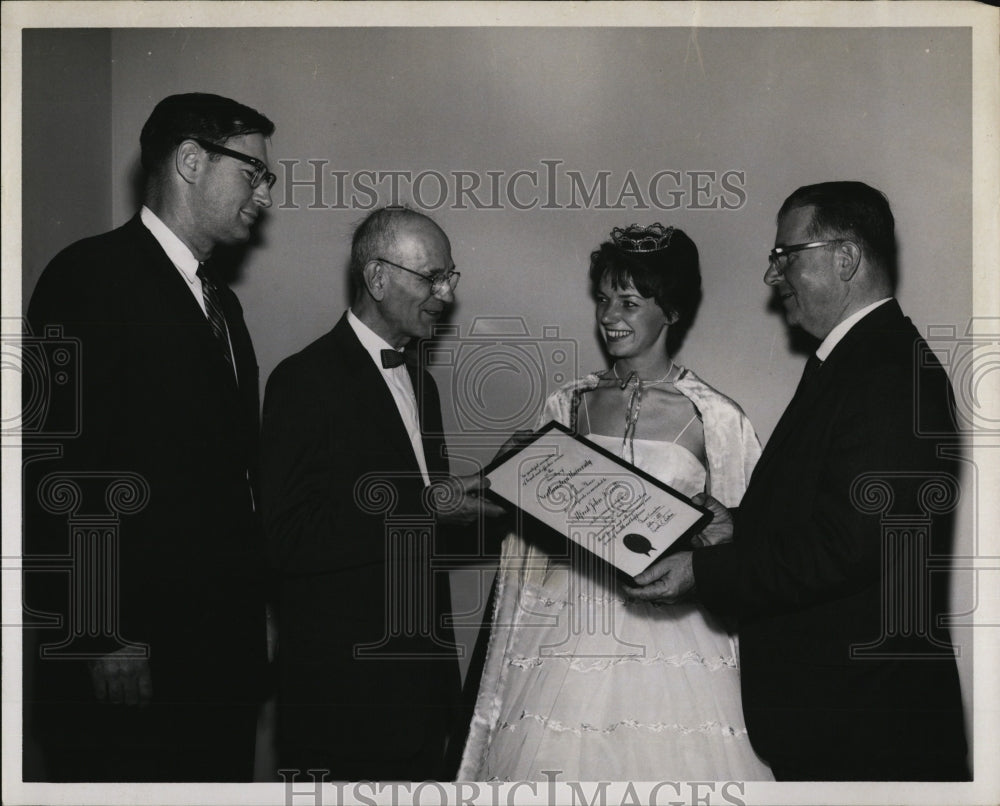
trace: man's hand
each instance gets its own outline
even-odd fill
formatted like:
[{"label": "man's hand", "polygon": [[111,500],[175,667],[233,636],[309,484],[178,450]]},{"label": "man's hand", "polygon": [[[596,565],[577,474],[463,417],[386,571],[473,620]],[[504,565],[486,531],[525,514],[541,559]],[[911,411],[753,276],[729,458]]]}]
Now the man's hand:
[{"label": "man's hand", "polygon": [[122,649],[96,660],[90,662],[89,667],[94,693],[99,701],[132,706],[145,706],[151,701],[152,695],[151,673],[148,659],[129,655],[135,649]]},{"label": "man's hand", "polygon": [[480,494],[490,485],[487,479],[475,474],[462,477],[451,476],[444,480],[436,482],[429,487],[426,492],[428,504],[440,523],[462,525],[467,525],[476,522],[481,514],[490,517],[498,517],[505,514],[505,510],[500,506],[485,498]]},{"label": "man's hand", "polygon": [[677,602],[694,589],[694,579],[691,552],[680,552],[659,560],[635,578],[636,585],[623,585],[625,592],[634,599],[672,603]]},{"label": "man's hand", "polygon": [[714,516],[709,525],[699,534],[691,538],[691,544],[695,547],[709,546],[731,541],[734,528],[732,514],[722,503],[707,494],[700,493],[691,499],[694,503],[708,508]]},{"label": "man's hand", "polygon": [[514,432],[500,448],[494,458],[499,457],[507,453],[528,446],[535,438],[535,432],[528,430],[521,430]]}]

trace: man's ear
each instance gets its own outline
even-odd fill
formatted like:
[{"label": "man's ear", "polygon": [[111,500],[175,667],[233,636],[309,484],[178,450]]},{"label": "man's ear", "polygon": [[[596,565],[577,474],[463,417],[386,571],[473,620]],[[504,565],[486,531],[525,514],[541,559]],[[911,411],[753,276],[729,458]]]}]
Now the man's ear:
[{"label": "man's ear", "polygon": [[385,295],[386,291],[387,276],[381,263],[376,260],[369,260],[364,267],[362,273],[365,286],[371,296],[377,301],[382,301]]},{"label": "man's ear", "polygon": [[845,240],[840,243],[837,250],[836,255],[838,275],[842,281],[847,281],[851,280],[859,268],[862,255],[862,249],[853,241]]},{"label": "man's ear", "polygon": [[177,147],[174,157],[175,170],[187,183],[195,183],[199,172],[203,170],[204,164],[208,157],[207,153],[191,140],[185,140]]}]

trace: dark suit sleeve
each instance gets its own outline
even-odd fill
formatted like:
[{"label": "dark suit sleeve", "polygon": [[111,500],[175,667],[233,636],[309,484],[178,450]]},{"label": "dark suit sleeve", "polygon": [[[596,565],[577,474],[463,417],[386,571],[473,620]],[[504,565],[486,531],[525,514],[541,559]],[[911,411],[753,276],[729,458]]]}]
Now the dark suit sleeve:
[{"label": "dark suit sleeve", "polygon": [[333,395],[322,392],[322,373],[300,363],[286,362],[275,369],[267,383],[263,415],[261,449],[261,474],[264,522],[269,556],[272,566],[288,575],[322,574],[380,561],[385,555],[382,541],[366,539],[365,519],[354,500],[353,464],[360,457],[347,455],[347,436],[337,430],[350,428],[350,424],[341,422]]},{"label": "dark suit sleeve", "polygon": [[[58,460],[29,467],[25,475],[26,524],[24,545],[28,554],[52,556],[67,552],[66,519],[49,514],[38,497],[42,474],[53,472],[74,474],[135,472],[133,436],[123,432],[123,408],[127,399],[126,345],[133,335],[123,322],[122,309],[129,304],[115,283],[107,281],[108,258],[86,241],[68,248],[54,258],[40,278],[28,308],[28,320],[33,336],[51,338],[54,330],[77,345],[77,366],[71,368],[79,383],[79,405],[75,419],[79,430],[75,436],[54,438],[62,453]],[[131,641],[147,640],[146,612],[148,605],[140,581],[131,577],[121,579],[118,594],[120,632]],[[94,636],[79,639],[78,647],[100,652],[117,645],[110,637]],[[141,556],[138,537],[122,547],[124,565],[134,569],[136,556]],[[47,594],[48,580],[40,588],[38,603],[45,608],[61,599]],[[66,606],[56,604],[57,611]]]},{"label": "dark suit sleeve", "polygon": [[[842,597],[876,581],[883,561],[880,516],[861,508],[855,481],[865,473],[878,472],[891,476],[897,504],[905,511],[912,511],[921,472],[947,469],[934,455],[934,442],[915,436],[913,376],[905,367],[884,364],[861,371],[846,391],[841,392],[832,417],[824,422],[810,424],[827,434],[814,444],[822,446],[823,456],[809,456],[812,443],[790,438],[783,449],[801,453],[797,460],[784,463],[784,467],[801,468],[802,473],[789,473],[767,492],[772,516],[760,522],[740,511],[737,516],[734,542],[694,551],[693,564],[698,593],[710,608],[745,616],[804,607]],[[940,421],[946,415],[947,394],[925,394],[919,399],[925,413]],[[803,500],[800,491],[810,491],[811,500]]]}]

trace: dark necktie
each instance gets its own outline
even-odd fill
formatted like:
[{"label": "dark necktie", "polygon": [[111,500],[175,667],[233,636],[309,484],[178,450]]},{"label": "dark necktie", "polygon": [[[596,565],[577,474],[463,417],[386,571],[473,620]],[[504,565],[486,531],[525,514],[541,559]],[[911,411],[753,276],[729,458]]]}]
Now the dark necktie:
[{"label": "dark necktie", "polygon": [[210,324],[215,338],[220,345],[223,356],[230,367],[235,371],[233,367],[233,360],[226,322],[219,297],[218,288],[212,276],[211,272],[204,263],[200,263],[197,271],[197,275],[201,281],[207,318]]},{"label": "dark necktie", "polygon": [[765,446],[760,460],[754,472],[755,476],[761,469],[780,449],[779,447],[790,432],[797,419],[804,418],[808,419],[807,414],[803,407],[810,397],[807,393],[814,385],[819,376],[819,371],[823,362],[814,354],[810,354],[798,385],[792,398],[786,407]]},{"label": "dark necktie", "polygon": [[383,349],[381,352],[381,363],[383,368],[390,369],[401,366],[405,363],[405,356],[403,352],[390,349]]},{"label": "dark necktie", "polygon": [[815,353],[811,353],[807,361],[800,381],[792,400],[798,400],[803,394],[815,381],[818,375],[823,362],[819,359]]}]

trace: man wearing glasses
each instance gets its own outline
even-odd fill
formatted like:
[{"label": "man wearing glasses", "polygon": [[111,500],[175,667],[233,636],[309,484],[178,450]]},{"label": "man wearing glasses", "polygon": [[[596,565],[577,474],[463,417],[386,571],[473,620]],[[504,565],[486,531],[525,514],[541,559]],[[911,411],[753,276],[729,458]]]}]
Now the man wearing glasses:
[{"label": "man wearing glasses", "polygon": [[435,550],[442,551],[439,524],[476,524],[482,515],[501,515],[501,508],[478,497],[476,480],[449,478],[438,394],[431,376],[416,364],[415,342],[428,338],[453,302],[458,279],[446,234],[431,219],[400,207],[375,210],[354,232],[351,256],[352,305],[331,332],[278,365],[268,381],[263,415],[262,454],[265,530],[270,556],[280,575],[279,756],[283,770],[328,770],[327,780],[446,780],[455,772],[444,764],[446,746],[460,702],[460,673],[451,625],[447,568],[433,565]]},{"label": "man wearing glasses", "polygon": [[947,374],[892,295],[896,264],[894,217],[882,193],[859,182],[831,182],[799,188],[783,203],[765,280],[779,298],[788,321],[818,341],[796,393],[768,441],[739,509],[731,513],[709,498],[716,519],[705,536],[710,545],[662,560],[639,577],[631,593],[640,598],[671,601],[693,591],[707,607],[738,619],[743,705],[752,744],[781,780],[967,780],[966,745],[957,670],[948,631],[941,618],[948,610],[946,562],[951,553],[951,516],[959,494],[954,457],[957,448],[952,393]]},{"label": "man wearing glasses", "polygon": [[40,278],[27,314],[36,336],[54,327],[79,344],[80,434],[60,443],[61,458],[30,463],[26,475],[26,555],[55,562],[68,551],[67,513],[48,492],[47,479],[63,479],[81,495],[72,517],[90,516],[111,509],[118,519],[117,534],[107,543],[96,530],[74,549],[77,565],[69,582],[63,574],[28,574],[26,606],[59,617],[63,630],[34,630],[37,705],[32,726],[43,756],[29,765],[43,781],[252,781],[257,706],[263,693],[266,664],[263,556],[255,489],[259,394],[256,358],[239,302],[211,263],[218,247],[247,243],[256,220],[271,204],[267,143],[274,123],[253,109],[221,96],[194,93],[167,97],[155,107],[140,136],[142,166],[146,175],[143,207],[120,229],[73,244],[54,258]]}]

